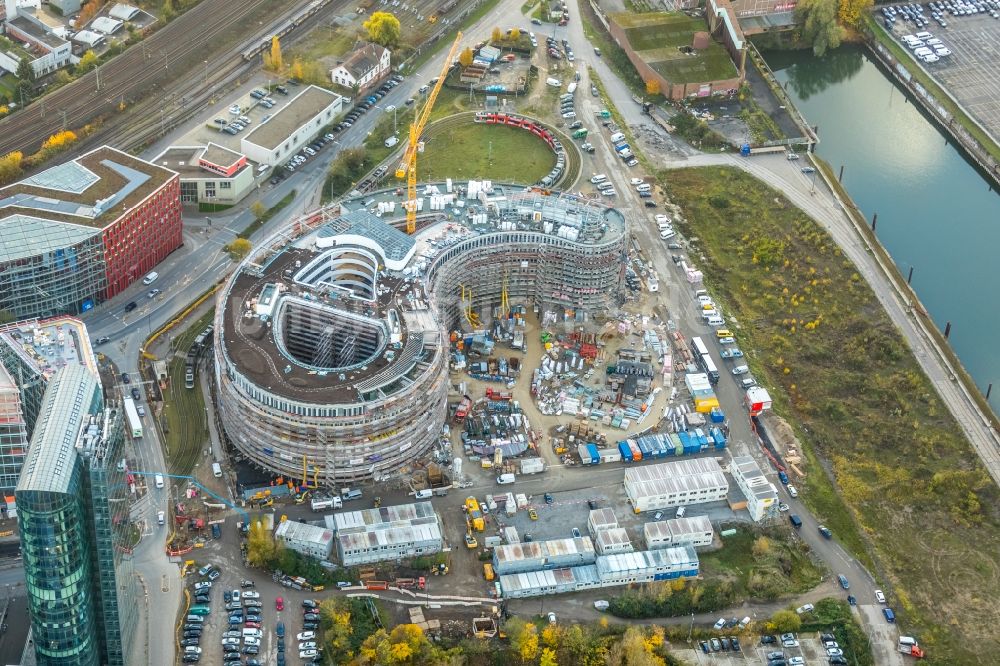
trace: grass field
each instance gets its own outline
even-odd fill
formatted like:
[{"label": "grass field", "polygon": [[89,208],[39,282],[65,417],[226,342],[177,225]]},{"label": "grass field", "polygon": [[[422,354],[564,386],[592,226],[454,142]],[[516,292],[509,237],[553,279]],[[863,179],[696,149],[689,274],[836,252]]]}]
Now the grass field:
[{"label": "grass field", "polygon": [[[185,475],[190,473],[208,442],[209,434],[207,429],[204,397],[198,382],[194,389],[185,389],[185,359],[182,355],[170,359],[168,366],[170,386],[164,393],[165,402],[161,422],[164,433],[167,464],[172,474]],[[214,313],[214,308],[186,328],[173,342],[173,348],[187,352],[196,336],[210,324]]]},{"label": "grass field", "polygon": [[699,52],[697,57],[684,54],[679,52],[676,56],[669,59],[656,61],[648,60],[649,64],[669,81],[679,83],[690,83],[703,82],[735,78],[738,73],[728,54],[721,45],[713,43],[709,48]]},{"label": "grass field", "polygon": [[[704,19],[691,17],[681,14],[661,13],[638,15],[645,20],[639,24],[632,23],[636,27],[626,27],[625,32],[630,44],[638,51],[643,51],[665,47],[690,45],[695,32],[708,30]],[[619,21],[620,15],[615,15],[614,20],[624,27]]]},{"label": "grass field", "polygon": [[[772,600],[784,595],[806,592],[820,583],[822,572],[809,556],[808,547],[800,540],[789,536],[788,530],[783,528],[758,534],[740,525],[736,535],[723,538],[723,549],[700,554],[701,571],[707,577],[727,577],[736,582],[735,587],[742,596],[760,600]],[[759,550],[755,552],[754,545],[760,537],[764,537]]]},{"label": "grass field", "polygon": [[[688,219],[699,267],[730,317],[756,377],[771,390],[776,410],[795,426],[809,464],[801,498],[864,562],[869,551],[881,584],[885,585],[903,633],[916,635],[929,652],[927,663],[953,664],[990,663],[1000,644],[993,627],[1000,618],[994,599],[1000,590],[1000,494],[869,287],[824,230],[775,191],[738,169],[708,168],[662,173],[662,182]],[[836,483],[831,483],[822,466],[827,464]]]},{"label": "grass field", "polygon": [[337,29],[326,26],[317,27],[291,49],[291,55],[300,57],[304,60],[318,60],[332,56],[337,57],[346,54],[361,35],[360,23]]},{"label": "grass field", "polygon": [[[448,177],[461,179],[476,178],[487,178],[501,182],[534,183],[546,175],[555,164],[555,156],[544,142],[528,132],[505,127],[478,125],[471,123],[449,127],[446,134],[432,133],[423,154],[419,159],[421,179],[440,180]],[[489,146],[492,141],[492,159]]]}]

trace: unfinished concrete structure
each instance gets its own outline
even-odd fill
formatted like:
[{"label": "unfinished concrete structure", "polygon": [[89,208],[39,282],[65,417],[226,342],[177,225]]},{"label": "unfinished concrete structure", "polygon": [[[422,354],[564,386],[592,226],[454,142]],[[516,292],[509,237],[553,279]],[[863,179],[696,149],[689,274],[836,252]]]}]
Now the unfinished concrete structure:
[{"label": "unfinished concrete structure", "polygon": [[425,185],[418,200],[419,232],[411,237],[398,230],[404,214],[394,190],[381,191],[306,215],[264,242],[242,262],[219,293],[216,315],[216,379],[221,418],[231,444],[263,470],[329,485],[391,475],[423,455],[439,438],[446,418],[448,330],[481,322],[504,298],[572,322],[583,322],[611,311],[619,303],[627,242],[625,219],[621,212],[574,197],[472,181],[463,187]]}]

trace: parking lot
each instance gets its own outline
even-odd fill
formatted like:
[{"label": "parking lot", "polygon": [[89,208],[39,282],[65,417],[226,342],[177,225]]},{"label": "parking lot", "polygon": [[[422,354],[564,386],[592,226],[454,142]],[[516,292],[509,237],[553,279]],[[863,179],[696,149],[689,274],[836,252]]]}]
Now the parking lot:
[{"label": "parking lot", "polygon": [[897,20],[892,28],[892,33],[898,38],[924,30],[930,32],[944,43],[953,54],[932,63],[917,63],[929,73],[977,120],[995,137],[1000,136],[1000,19],[993,18],[987,11],[964,17],[945,15],[946,27],[942,27],[932,20],[926,28],[918,28],[909,23]]},{"label": "parking lot", "polygon": [[[245,568],[240,560],[235,527],[231,522],[223,525],[225,531],[222,539],[209,542],[204,549],[197,551],[196,565],[183,580],[184,587],[192,593],[191,606],[196,605],[194,586],[210,579],[200,574],[199,568],[211,563],[221,574],[213,581],[209,594],[211,612],[205,616],[199,646],[202,651],[198,664],[213,666],[236,662],[234,653],[238,652],[243,664],[251,664],[254,658],[261,664],[276,665],[308,663],[309,658],[300,659],[298,634],[304,631],[304,615],[302,602],[307,599],[322,600],[329,592],[318,594],[286,588],[274,582],[267,574]],[[254,628],[246,623],[252,615],[251,610],[259,601],[260,632],[259,645],[253,640],[248,641],[241,636],[235,649],[224,651],[222,645],[224,632]],[[230,614],[224,597],[227,591],[232,595],[234,591],[259,595],[242,601],[245,622],[230,626]],[[278,622],[283,622],[285,657],[281,658],[281,641],[277,635]],[[257,654],[248,654],[243,651],[253,643],[259,648]],[[184,641],[184,626],[194,626],[185,622],[177,636]],[[278,611],[276,602],[280,596],[282,600],[282,609]],[[252,587],[243,585],[244,580],[253,581]],[[231,658],[227,662],[223,657],[228,653]],[[180,654],[186,646],[181,645]]]},{"label": "parking lot", "polygon": [[713,650],[711,639],[705,639],[709,652],[705,653],[700,646],[701,640],[695,640],[693,649],[677,647],[673,652],[686,663],[697,664],[728,665],[769,664],[768,656],[778,656],[771,653],[782,652],[785,663],[789,666],[803,664],[807,666],[813,664],[819,665],[828,663],[827,653],[817,634],[800,634],[794,636],[794,641],[787,646],[782,645],[780,636],[775,636],[776,644],[761,644],[759,635],[749,634],[739,637],[740,651],[720,649]]}]

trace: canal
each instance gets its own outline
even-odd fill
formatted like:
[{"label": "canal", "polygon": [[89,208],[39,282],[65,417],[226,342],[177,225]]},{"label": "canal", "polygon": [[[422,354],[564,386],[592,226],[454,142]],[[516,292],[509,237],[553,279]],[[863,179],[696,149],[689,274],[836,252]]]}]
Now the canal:
[{"label": "canal", "polygon": [[943,134],[857,46],[844,46],[820,59],[808,51],[769,51],[763,55],[809,123],[817,127],[821,142],[816,152],[837,172],[843,167],[843,184],[869,221],[877,213],[876,233],[905,278],[913,268],[912,286],[941,331],[951,321],[950,341],[960,359],[985,394],[988,383],[996,384],[990,400],[995,411],[1000,411],[1000,353],[991,351],[1000,329],[1000,311],[991,295],[1000,291],[1000,197]]}]

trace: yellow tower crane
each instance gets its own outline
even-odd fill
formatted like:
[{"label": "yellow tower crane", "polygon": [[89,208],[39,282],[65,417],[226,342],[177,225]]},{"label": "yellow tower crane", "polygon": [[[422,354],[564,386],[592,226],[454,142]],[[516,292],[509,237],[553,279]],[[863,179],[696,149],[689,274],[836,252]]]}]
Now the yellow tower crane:
[{"label": "yellow tower crane", "polygon": [[416,227],[416,176],[417,148],[420,136],[428,121],[437,96],[452,65],[463,34],[459,32],[444,62],[439,76],[424,105],[416,115],[414,122],[410,124],[408,145],[406,147],[403,158],[395,173],[396,178],[407,178],[407,201],[405,205],[407,213],[406,218],[406,230],[407,234],[414,234]]}]

